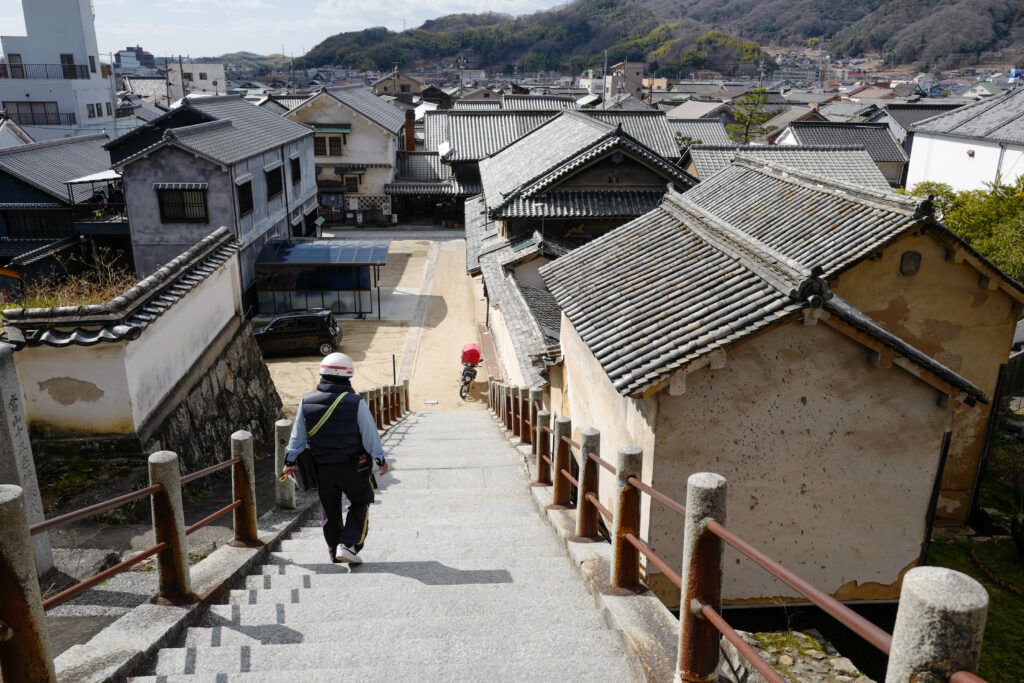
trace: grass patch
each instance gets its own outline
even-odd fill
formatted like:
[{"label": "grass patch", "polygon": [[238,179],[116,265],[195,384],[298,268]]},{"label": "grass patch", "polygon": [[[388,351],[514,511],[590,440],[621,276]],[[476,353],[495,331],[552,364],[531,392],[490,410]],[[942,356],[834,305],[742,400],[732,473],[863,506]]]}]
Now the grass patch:
[{"label": "grass patch", "polygon": [[957,570],[978,580],[989,593],[990,601],[982,647],[979,675],[991,683],[1018,683],[1024,680],[1024,599],[991,580],[972,559],[970,552],[973,547],[981,562],[1002,581],[1024,591],[1024,564],[1017,554],[1013,542],[1007,541],[977,543],[970,541],[935,541],[929,551],[928,564]]}]

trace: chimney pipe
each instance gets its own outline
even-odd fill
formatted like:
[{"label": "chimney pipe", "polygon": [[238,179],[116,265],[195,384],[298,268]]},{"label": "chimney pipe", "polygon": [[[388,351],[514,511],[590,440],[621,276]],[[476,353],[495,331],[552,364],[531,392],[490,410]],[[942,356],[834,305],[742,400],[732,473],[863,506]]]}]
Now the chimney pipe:
[{"label": "chimney pipe", "polygon": [[408,151],[415,151],[416,146],[415,141],[415,109],[405,109],[405,149]]}]

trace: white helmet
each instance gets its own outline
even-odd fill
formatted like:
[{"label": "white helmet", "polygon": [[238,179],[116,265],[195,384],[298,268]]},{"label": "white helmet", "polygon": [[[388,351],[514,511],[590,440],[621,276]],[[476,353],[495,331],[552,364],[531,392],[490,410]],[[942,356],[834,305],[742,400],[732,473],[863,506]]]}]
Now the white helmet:
[{"label": "white helmet", "polygon": [[354,373],[354,365],[352,360],[348,355],[338,352],[334,352],[324,357],[320,365],[320,375],[325,376],[352,377]]}]

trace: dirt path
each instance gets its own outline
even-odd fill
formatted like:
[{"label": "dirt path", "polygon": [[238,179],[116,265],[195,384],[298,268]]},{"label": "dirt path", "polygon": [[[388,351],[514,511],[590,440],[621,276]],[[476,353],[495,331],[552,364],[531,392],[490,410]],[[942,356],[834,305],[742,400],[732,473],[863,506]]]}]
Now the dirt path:
[{"label": "dirt path", "polygon": [[[411,407],[415,411],[429,412],[445,410],[480,410],[486,408],[486,371],[481,370],[470,394],[465,400],[458,396],[459,378],[461,374],[460,351],[463,344],[480,342],[475,315],[475,302],[472,280],[465,272],[465,241],[457,240],[441,243],[441,250],[436,267],[429,305],[410,386]],[[438,401],[428,405],[426,401]]]}]

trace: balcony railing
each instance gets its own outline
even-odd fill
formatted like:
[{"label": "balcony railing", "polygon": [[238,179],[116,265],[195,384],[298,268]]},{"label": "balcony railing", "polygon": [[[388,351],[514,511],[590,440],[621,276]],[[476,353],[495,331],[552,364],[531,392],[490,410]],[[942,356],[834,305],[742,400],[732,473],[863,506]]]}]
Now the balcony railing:
[{"label": "balcony railing", "polygon": [[71,64],[22,64],[0,63],[0,78],[23,79],[55,79],[59,80],[90,79],[90,74],[88,66]]},{"label": "balcony railing", "polygon": [[76,115],[73,113],[57,113],[53,112],[47,113],[36,113],[8,112],[7,116],[17,124],[22,126],[27,125],[45,125],[68,126],[77,125]]}]

